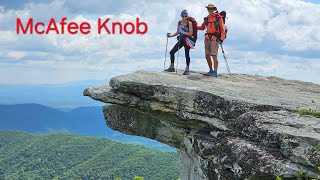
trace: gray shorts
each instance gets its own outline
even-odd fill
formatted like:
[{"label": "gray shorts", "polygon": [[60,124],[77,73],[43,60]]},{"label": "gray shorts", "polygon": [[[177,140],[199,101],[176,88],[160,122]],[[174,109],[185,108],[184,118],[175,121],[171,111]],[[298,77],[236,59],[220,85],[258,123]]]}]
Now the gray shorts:
[{"label": "gray shorts", "polygon": [[204,44],[205,42],[205,54],[210,54],[211,56],[215,56],[213,55],[217,56],[218,55],[219,43],[216,41],[205,39]]}]

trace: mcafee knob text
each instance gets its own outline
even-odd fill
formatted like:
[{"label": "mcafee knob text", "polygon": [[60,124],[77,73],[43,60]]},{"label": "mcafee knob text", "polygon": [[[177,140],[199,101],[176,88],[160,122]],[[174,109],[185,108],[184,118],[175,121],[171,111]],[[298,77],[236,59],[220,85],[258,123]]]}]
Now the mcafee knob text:
[{"label": "mcafee knob text", "polygon": [[[67,17],[63,17],[58,22],[52,17],[47,23],[40,21],[34,22],[33,18],[29,18],[27,22],[24,22],[19,18],[16,19],[16,33],[18,34],[22,33],[23,34],[39,34],[39,35],[52,33],[61,34],[72,34],[72,35],[80,33],[85,35],[91,32],[92,25],[88,22],[73,22],[75,21],[67,22]],[[97,23],[97,33],[100,34],[104,33],[111,34],[129,34],[127,35],[136,34],[140,34],[142,35],[147,33],[148,29],[148,25],[137,17],[134,22],[111,22],[110,18],[101,19],[103,18],[98,18]]]}]

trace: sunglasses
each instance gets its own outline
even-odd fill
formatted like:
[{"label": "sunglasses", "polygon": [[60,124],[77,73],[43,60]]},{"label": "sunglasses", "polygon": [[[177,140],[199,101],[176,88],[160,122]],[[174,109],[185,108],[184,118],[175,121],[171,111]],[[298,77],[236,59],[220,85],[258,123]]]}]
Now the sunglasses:
[{"label": "sunglasses", "polygon": [[208,11],[213,10],[215,9],[213,8],[207,8]]},{"label": "sunglasses", "polygon": [[187,17],[189,16],[183,15],[180,17]]}]

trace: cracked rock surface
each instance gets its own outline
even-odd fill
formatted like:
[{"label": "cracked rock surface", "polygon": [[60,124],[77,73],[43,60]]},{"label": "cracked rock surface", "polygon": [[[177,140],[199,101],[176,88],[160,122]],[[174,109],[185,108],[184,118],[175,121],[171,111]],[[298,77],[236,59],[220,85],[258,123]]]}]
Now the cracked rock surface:
[{"label": "cracked rock surface", "polygon": [[183,76],[179,74],[171,73],[144,71],[138,71],[134,73],[116,77],[111,79],[108,85],[89,88],[84,91],[84,95],[96,100],[113,104],[104,108],[104,113],[108,126],[113,129],[127,134],[147,137],[169,145],[178,149],[181,165],[180,180],[249,179],[275,179],[275,176],[281,176],[288,179],[298,177],[299,169],[303,171],[305,176],[309,178],[317,178],[320,174],[317,168],[320,164],[320,119],[315,117],[292,114],[291,110],[298,108],[320,110],[320,85],[299,81],[286,80],[275,77],[265,77],[254,75],[235,74],[231,76],[221,74],[218,78],[205,77],[197,73],[193,73],[189,76]]}]

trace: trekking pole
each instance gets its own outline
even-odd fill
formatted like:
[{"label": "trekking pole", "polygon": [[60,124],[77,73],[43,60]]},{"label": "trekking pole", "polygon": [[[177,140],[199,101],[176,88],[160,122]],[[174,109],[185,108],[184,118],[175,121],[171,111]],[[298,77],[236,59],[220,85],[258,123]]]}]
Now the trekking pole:
[{"label": "trekking pole", "polygon": [[177,60],[176,71],[176,75],[177,73],[178,67],[179,57],[180,43],[181,35],[179,35],[178,45],[179,43],[178,48],[178,55]]},{"label": "trekking pole", "polygon": [[168,35],[167,37],[166,46],[165,55],[164,68],[165,71],[166,59],[167,54],[168,40]]},{"label": "trekking pole", "polygon": [[227,70],[230,76],[231,76],[231,74],[228,63],[227,58],[226,58],[224,50],[222,45],[222,41],[220,41],[219,44],[220,44],[224,59],[225,59],[225,63],[227,68]]}]

